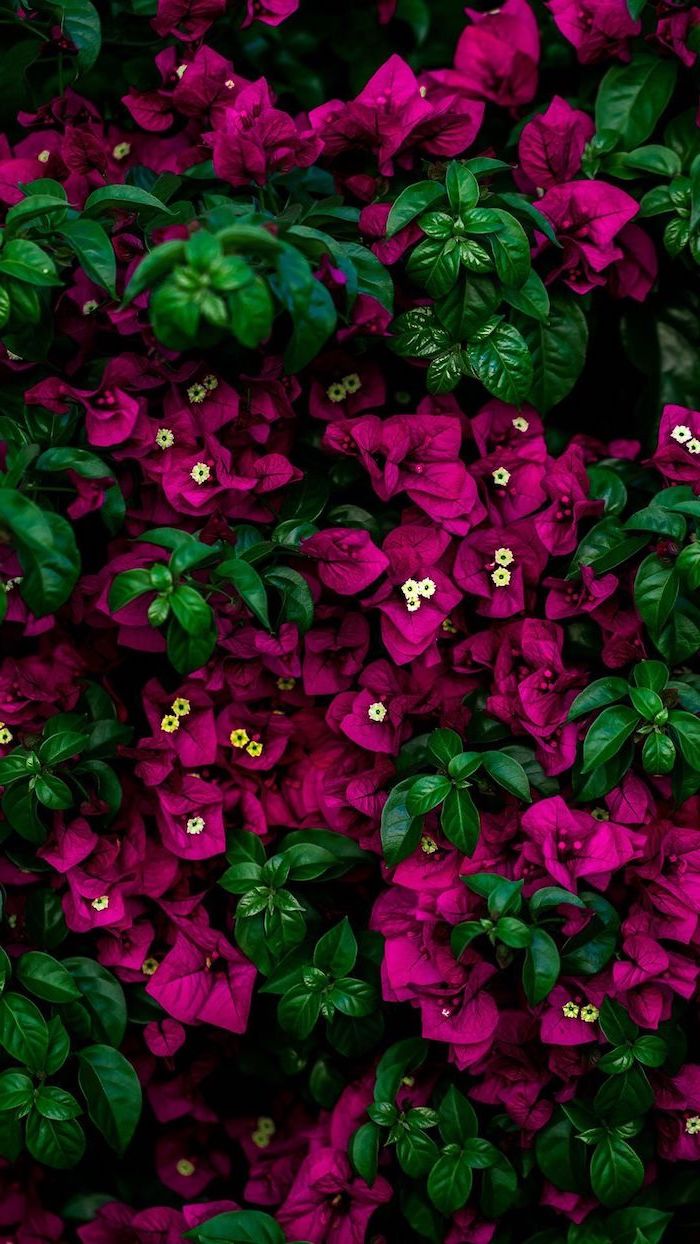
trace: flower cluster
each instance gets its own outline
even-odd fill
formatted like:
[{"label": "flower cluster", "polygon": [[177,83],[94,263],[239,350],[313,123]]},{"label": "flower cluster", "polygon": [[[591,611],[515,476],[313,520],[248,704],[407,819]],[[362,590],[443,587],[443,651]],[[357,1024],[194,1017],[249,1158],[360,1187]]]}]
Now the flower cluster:
[{"label": "flower cluster", "polygon": [[0,469],[0,929],[0,1227],[15,1243],[278,1244],[654,1244],[692,1237],[700,1142],[699,978],[700,963],[700,400],[697,269],[700,258],[700,139],[696,111],[700,8],[631,0],[508,0],[494,12],[436,3],[181,0],[45,3],[12,12],[0,155]]}]

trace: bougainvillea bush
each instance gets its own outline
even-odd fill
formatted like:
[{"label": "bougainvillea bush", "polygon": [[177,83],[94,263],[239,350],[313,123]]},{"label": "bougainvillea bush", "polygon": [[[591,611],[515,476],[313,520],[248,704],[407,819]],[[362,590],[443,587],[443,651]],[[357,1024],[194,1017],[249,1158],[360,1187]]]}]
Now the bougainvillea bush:
[{"label": "bougainvillea bush", "polygon": [[0,648],[0,1232],[15,1244],[675,1244],[700,1240],[700,284],[700,132],[697,127],[700,8],[683,0],[506,0],[499,10],[438,0],[40,0],[3,6],[0,63]]}]

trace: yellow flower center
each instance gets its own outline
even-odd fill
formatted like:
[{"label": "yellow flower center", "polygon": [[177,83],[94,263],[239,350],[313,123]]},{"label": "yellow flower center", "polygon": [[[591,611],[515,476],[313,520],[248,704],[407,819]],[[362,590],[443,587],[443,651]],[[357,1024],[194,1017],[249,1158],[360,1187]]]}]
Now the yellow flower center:
[{"label": "yellow flower center", "polygon": [[419,95],[424,99],[427,94],[427,87],[423,85],[422,84],[419,88]]},{"label": "yellow flower center", "polygon": [[194,1173],[196,1168],[194,1163],[190,1159],[184,1158],[180,1158],[176,1164],[176,1170],[178,1174],[186,1178],[192,1176]]},{"label": "yellow flower center", "polygon": [[8,745],[13,739],[13,735],[10,729],[6,726],[4,722],[0,722],[0,745]]},{"label": "yellow flower center", "polygon": [[205,462],[197,462],[190,472],[190,476],[194,482],[200,485],[208,481],[211,477],[211,469]]},{"label": "yellow flower center", "polygon": [[357,373],[351,373],[343,377],[341,384],[343,384],[346,394],[351,395],[359,391],[362,386],[362,383],[360,377]]},{"label": "yellow flower center", "polygon": [[692,1135],[700,1134],[700,1115],[694,1115],[687,1118],[685,1124],[685,1130],[687,1134]]},{"label": "yellow flower center", "polygon": [[511,581],[511,572],[503,566],[499,567],[491,573],[491,577],[492,581],[496,587],[501,588],[508,586]]},{"label": "yellow flower center", "polygon": [[341,382],[337,382],[331,384],[326,391],[327,396],[331,402],[336,403],[343,401],[346,396],[346,392],[344,384]]},{"label": "yellow flower center", "polygon": [[495,550],[494,555],[494,559],[497,565],[503,567],[508,567],[514,562],[514,555],[511,549],[506,547],[502,547]]},{"label": "yellow flower center", "polygon": [[686,448],[688,452],[695,455],[700,453],[700,439],[693,437],[687,442]]},{"label": "yellow flower center", "polygon": [[257,1130],[262,1133],[272,1137],[276,1132],[276,1126],[274,1120],[267,1116],[260,1116],[257,1121]]},{"label": "yellow flower center", "polygon": [[118,144],[113,148],[112,155],[117,160],[121,160],[128,156],[131,151],[131,144],[125,141]]},{"label": "yellow flower center", "polygon": [[512,419],[512,425],[514,429],[523,433],[529,430],[529,422],[523,416],[517,416]]},{"label": "yellow flower center", "polygon": [[457,634],[457,629],[453,622],[452,622],[450,618],[446,618],[441,622],[441,627],[442,631],[448,634]]},{"label": "yellow flower center", "polygon": [[184,64],[179,65],[175,71],[178,78],[181,79],[185,72],[188,67],[186,63],[182,63]]},{"label": "yellow flower center", "polygon": [[191,703],[187,698],[179,697],[174,700],[172,706],[172,713],[178,718],[183,717],[189,714],[191,710]]},{"label": "yellow flower center", "polygon": [[568,1019],[575,1019],[579,1017],[580,1009],[579,1005],[572,1001],[567,1001],[561,1008],[564,1016]]},{"label": "yellow flower center", "polygon": [[158,969],[159,965],[158,961],[154,957],[149,957],[144,960],[141,966],[141,971],[143,975],[149,977],[155,974]]},{"label": "yellow flower center", "polygon": [[264,749],[264,745],[260,742],[256,740],[251,740],[246,747],[246,752],[252,757],[256,758],[260,756]]},{"label": "yellow flower center", "polygon": [[380,723],[384,721],[387,715],[387,708],[383,703],[378,701],[371,704],[368,708],[368,717],[371,721]]},{"label": "yellow flower center", "polygon": [[256,1146],[261,1149],[264,1149],[268,1147],[270,1143],[270,1135],[256,1128],[251,1134],[251,1139]]},{"label": "yellow flower center", "polygon": [[102,895],[92,900],[91,905],[93,909],[99,912],[106,910],[109,906],[109,895]]},{"label": "yellow flower center", "polygon": [[427,577],[419,581],[412,578],[407,579],[401,586],[401,590],[406,602],[406,605],[409,612],[414,612],[420,607],[421,599],[429,599],[436,593],[436,584],[431,578]]},{"label": "yellow flower center", "polygon": [[690,440],[692,436],[692,429],[686,425],[676,425],[672,431],[671,436],[677,443],[682,444]]},{"label": "yellow flower center", "polygon": [[191,404],[199,404],[203,402],[207,394],[207,390],[204,384],[195,383],[187,388],[187,395]]},{"label": "yellow flower center", "polygon": [[37,158],[39,162],[43,164],[48,162],[50,158],[50,152],[48,149],[44,149],[38,154]]},{"label": "yellow flower center", "polygon": [[610,818],[609,812],[605,808],[597,807],[592,810],[591,814],[593,818],[601,822],[607,822]]},{"label": "yellow flower center", "polygon": [[492,472],[492,477],[494,484],[500,487],[506,487],[511,477],[511,473],[505,468],[501,467]]},{"label": "yellow flower center", "polygon": [[187,820],[186,829],[187,835],[197,835],[201,834],[205,827],[206,822],[204,818],[200,816],[194,816]]},{"label": "yellow flower center", "polygon": [[202,383],[207,391],[211,392],[218,388],[219,381],[216,375],[211,373],[205,376]]},{"label": "yellow flower center", "polygon": [[281,691],[290,691],[296,686],[296,679],[293,677],[281,677],[283,676],[277,678],[276,682],[277,688]]},{"label": "yellow flower center", "polygon": [[229,738],[232,745],[236,748],[245,748],[249,741],[249,736],[244,728],[239,728],[231,731]]},{"label": "yellow flower center", "polygon": [[175,442],[175,437],[173,432],[170,428],[164,427],[160,427],[157,431],[155,439],[157,446],[164,450],[173,446]]},{"label": "yellow flower center", "polygon": [[98,307],[98,302],[94,299],[89,299],[82,305],[82,315],[86,317],[92,314]]},{"label": "yellow flower center", "polygon": [[226,89],[230,90],[234,89],[235,85],[235,81],[232,79],[227,79],[224,84]]},{"label": "yellow flower center", "polygon": [[599,1017],[600,1011],[594,1004],[587,1004],[581,1008],[580,1015],[581,1020],[586,1023],[594,1023]]},{"label": "yellow flower center", "polygon": [[438,846],[434,839],[429,835],[425,834],[421,837],[420,844],[420,848],[423,854],[430,856],[435,854],[438,850]]},{"label": "yellow flower center", "polygon": [[161,730],[166,733],[174,733],[179,729],[180,723],[178,717],[173,714],[165,714],[161,721]]}]

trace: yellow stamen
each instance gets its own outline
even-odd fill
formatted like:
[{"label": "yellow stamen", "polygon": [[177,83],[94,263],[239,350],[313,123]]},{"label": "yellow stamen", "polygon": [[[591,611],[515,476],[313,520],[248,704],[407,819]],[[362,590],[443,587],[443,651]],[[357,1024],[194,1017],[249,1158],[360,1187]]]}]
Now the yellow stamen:
[{"label": "yellow stamen", "polygon": [[173,714],[165,714],[161,721],[161,730],[168,734],[176,732],[180,726],[179,718]]},{"label": "yellow stamen", "polygon": [[191,703],[187,698],[179,697],[172,702],[172,713],[178,718],[186,716],[191,712]]},{"label": "yellow stamen", "polygon": [[194,482],[200,485],[208,481],[211,477],[211,469],[205,462],[197,462],[190,472],[190,476]]},{"label": "yellow stamen", "polygon": [[260,742],[256,740],[251,740],[246,747],[246,751],[251,757],[256,758],[260,756],[264,749],[264,745]]},{"label": "yellow stamen", "polygon": [[102,895],[92,900],[91,905],[93,909],[99,912],[106,910],[109,906],[109,895]]},{"label": "yellow stamen", "polygon": [[371,721],[381,723],[385,720],[388,711],[385,705],[381,702],[373,702],[368,708],[368,717]]},{"label": "yellow stamen", "polygon": [[249,736],[245,729],[239,728],[231,731],[229,738],[232,745],[236,748],[245,748],[249,741]]},{"label": "yellow stamen", "polygon": [[175,437],[173,432],[170,428],[164,427],[160,427],[157,431],[155,439],[157,446],[163,450],[170,448],[175,442]]}]

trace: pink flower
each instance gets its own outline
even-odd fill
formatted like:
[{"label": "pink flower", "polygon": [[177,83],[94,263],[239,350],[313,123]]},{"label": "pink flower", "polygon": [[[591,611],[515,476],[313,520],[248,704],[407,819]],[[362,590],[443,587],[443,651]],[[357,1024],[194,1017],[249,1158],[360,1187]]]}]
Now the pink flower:
[{"label": "pink flower", "polygon": [[369,1222],[377,1206],[390,1200],[392,1193],[391,1185],[379,1175],[371,1187],[353,1173],[344,1149],[319,1148],[308,1156],[301,1165],[288,1195],[276,1216],[290,1238],[303,1237],[313,1244],[363,1244]]},{"label": "pink flower", "polygon": [[696,493],[700,493],[700,412],[676,405],[666,405],[663,409],[659,426],[657,445],[651,461],[669,482],[690,484]]},{"label": "pink flower", "polygon": [[542,190],[559,183],[572,180],[580,170],[583,150],[595,131],[594,121],[585,113],[573,108],[561,97],[555,95],[546,110],[536,116],[523,127],[518,144],[519,171],[524,182],[523,189],[531,190]]},{"label": "pink flower", "polygon": [[262,78],[242,90],[232,105],[217,118],[217,127],[208,137],[212,144],[214,165],[216,175],[234,186],[245,186],[252,181],[263,186],[272,173],[307,167],[315,161],[321,148],[320,140],[310,130],[302,130],[289,115],[274,107],[267,82]]},{"label": "pink flower", "polygon": [[641,23],[630,16],[626,0],[548,0],[548,7],[559,30],[574,47],[580,63],[587,64],[614,56],[624,60],[629,59],[629,40],[641,31]]},{"label": "pink flower", "polygon": [[535,802],[522,816],[521,823],[525,839],[521,858],[541,866],[553,882],[575,892],[578,880],[584,878],[603,891],[610,883],[612,874],[639,854],[641,840],[639,835],[627,827],[607,821],[597,820],[589,812],[571,810],[559,795]]},{"label": "pink flower", "polygon": [[302,544],[303,553],[317,561],[318,573],[322,583],[331,590],[341,595],[355,595],[365,590],[388,568],[388,557],[376,547],[368,533],[362,529],[344,528],[327,528],[304,540]]},{"label": "pink flower", "polygon": [[235,1033],[243,1032],[246,1028],[256,970],[223,936],[210,930],[189,924],[187,934],[178,929],[174,943],[147,985],[147,993],[157,1001],[169,1015],[183,1023],[208,1023]]},{"label": "pink flower", "polygon": [[550,187],[538,203],[538,208],[552,223],[563,251],[555,269],[550,274],[550,281],[560,274],[574,292],[583,294],[606,281],[603,272],[614,262],[623,258],[624,253],[617,240],[619,234],[638,212],[639,204],[625,192],[604,182],[575,180],[566,184]]},{"label": "pink flower", "polygon": [[466,10],[472,24],[465,29],[458,42],[454,59],[455,71],[451,78],[465,93],[473,98],[491,101],[505,107],[519,107],[529,102],[535,94],[540,47],[538,25],[532,10],[526,0],[506,0],[505,4],[493,12],[482,13],[477,10]]}]

